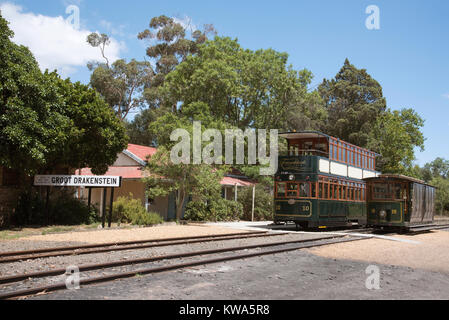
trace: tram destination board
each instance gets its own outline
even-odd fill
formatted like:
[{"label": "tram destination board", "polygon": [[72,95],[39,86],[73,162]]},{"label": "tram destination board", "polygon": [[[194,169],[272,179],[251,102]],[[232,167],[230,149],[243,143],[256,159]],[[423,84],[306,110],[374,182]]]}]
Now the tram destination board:
[{"label": "tram destination board", "polygon": [[34,186],[44,186],[67,187],[92,187],[113,188],[117,188],[121,186],[121,177],[117,176],[97,176],[57,175],[36,175],[34,181]]}]

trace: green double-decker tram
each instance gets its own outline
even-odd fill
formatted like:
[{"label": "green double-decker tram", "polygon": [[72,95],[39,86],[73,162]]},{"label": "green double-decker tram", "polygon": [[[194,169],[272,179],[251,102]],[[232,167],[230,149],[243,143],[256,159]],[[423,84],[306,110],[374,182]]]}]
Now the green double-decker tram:
[{"label": "green double-decker tram", "polygon": [[367,219],[366,199],[367,195],[364,179],[378,176],[379,173],[375,171],[375,159],[377,155],[373,152],[353,145],[319,132],[313,131],[283,133],[279,136],[287,139],[288,147],[286,151],[279,156],[279,168],[275,178],[275,223],[294,222],[298,227],[307,228],[321,228],[341,226],[366,225]]}]

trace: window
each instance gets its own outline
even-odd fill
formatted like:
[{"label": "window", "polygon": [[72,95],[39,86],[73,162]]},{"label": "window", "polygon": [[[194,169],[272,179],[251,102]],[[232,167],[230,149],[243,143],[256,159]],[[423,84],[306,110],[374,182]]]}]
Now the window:
[{"label": "window", "polygon": [[326,182],[324,184],[324,199],[328,199],[329,197],[329,184],[330,183]]},{"label": "window", "polygon": [[288,183],[287,188],[287,197],[298,197],[298,184],[296,183]]},{"label": "window", "polygon": [[385,183],[377,183],[373,185],[373,199],[381,200],[384,199],[390,199],[392,198],[391,193],[391,189],[389,184]]},{"label": "window", "polygon": [[305,198],[309,198],[310,196],[310,190],[309,183],[300,183],[299,186],[299,197]]},{"label": "window", "polygon": [[341,199],[343,200],[347,200],[346,185],[342,185],[344,186],[341,186]]},{"label": "window", "polygon": [[277,196],[280,197],[285,197],[286,195],[286,183],[278,183],[277,186]]}]

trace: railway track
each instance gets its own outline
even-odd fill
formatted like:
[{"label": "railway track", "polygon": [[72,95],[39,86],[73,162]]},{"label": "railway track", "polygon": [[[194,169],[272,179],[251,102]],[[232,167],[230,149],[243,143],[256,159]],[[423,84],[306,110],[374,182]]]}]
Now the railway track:
[{"label": "railway track", "polygon": [[[84,285],[109,281],[119,279],[132,277],[139,275],[151,274],[180,269],[196,266],[228,261],[245,259],[249,258],[293,251],[338,243],[364,240],[365,239],[356,237],[348,239],[343,235],[330,236],[311,239],[303,239],[242,246],[208,250],[197,251],[152,257],[128,260],[115,261],[99,264],[95,264],[79,266],[79,271],[86,272],[97,270],[104,272],[111,268],[118,267],[134,267],[131,271],[126,270],[122,272],[113,273],[101,276],[95,276],[80,279],[80,285]],[[40,286],[17,290],[6,291],[0,292],[0,300],[16,298],[59,290],[67,288],[65,282],[61,282],[54,284],[48,283]],[[42,278],[46,278],[54,276],[62,276],[66,273],[66,269],[55,269],[47,271],[16,275],[0,278],[0,284],[18,285],[21,281]],[[180,263],[168,264],[162,266],[141,268],[134,268],[136,265],[163,261],[175,260],[180,259]],[[236,254],[241,251],[256,249],[266,249],[271,247],[277,247],[276,249],[259,251],[250,253],[240,254]],[[192,261],[182,262],[186,258],[197,258],[208,255],[220,255],[209,259],[195,259]]]},{"label": "railway track", "polygon": [[0,253],[0,264],[16,262],[41,258],[45,258],[61,256],[65,256],[80,255],[118,251],[145,249],[175,245],[190,244],[205,242],[222,241],[240,239],[244,239],[266,237],[274,237],[283,235],[283,233],[253,232],[245,232],[247,233],[225,234],[217,235],[179,238],[157,239],[153,239],[137,241],[121,242],[102,244],[64,247],[37,249],[33,250]]},{"label": "railway track", "polygon": [[[84,273],[94,271],[110,272],[106,275],[80,278],[80,285],[85,285],[104,282],[141,275],[151,274],[182,269],[190,267],[275,254],[340,243],[364,240],[369,238],[351,235],[352,232],[369,233],[374,230],[370,228],[347,230],[346,235],[335,235],[316,238],[274,242],[259,244],[189,252],[108,262],[104,263],[84,265],[79,266],[79,271]],[[0,263],[20,261],[26,257],[30,259],[43,258],[64,255],[73,255],[124,250],[136,250],[146,248],[177,245],[195,243],[257,238],[283,236],[287,233],[248,232],[244,233],[164,239],[156,239],[77,246],[52,248],[0,253]],[[47,284],[23,289],[7,291],[0,291],[0,300],[17,298],[66,289],[65,282]],[[41,272],[29,273],[0,277],[0,284],[13,286],[26,280],[44,279],[56,276],[64,276],[66,269],[59,268]],[[141,268],[136,267],[141,264],[172,261],[179,259],[180,263]],[[449,225],[435,225],[427,226],[426,230],[419,230],[419,232],[449,228]],[[243,250],[265,249],[275,247],[274,249],[242,254],[237,254]],[[119,267],[132,267],[131,271],[116,272],[109,269]],[[220,255],[209,259],[196,259],[192,261],[182,262],[187,258],[197,258],[211,255]]]}]

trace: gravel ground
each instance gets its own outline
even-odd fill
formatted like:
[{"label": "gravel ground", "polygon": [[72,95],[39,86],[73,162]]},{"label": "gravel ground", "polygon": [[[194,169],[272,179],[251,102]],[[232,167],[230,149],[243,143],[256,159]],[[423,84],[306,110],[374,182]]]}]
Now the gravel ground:
[{"label": "gravel ground", "polygon": [[218,234],[224,234],[243,233],[244,231],[215,226],[197,225],[192,226],[188,225],[175,225],[171,226],[159,226],[147,228],[119,229],[115,230],[101,229],[92,231],[72,232],[57,234],[40,235],[25,237],[15,240],[6,240],[0,241],[0,252],[37,249],[38,248],[43,248],[87,244],[97,244],[113,242],[170,238],[180,237],[203,236]]},{"label": "gravel ground", "polygon": [[[30,260],[12,263],[0,264],[0,276],[5,276],[63,268],[70,266],[80,266],[88,264],[95,264],[107,262],[159,256],[163,255],[206,250],[268,243],[309,239],[323,238],[322,234],[317,235],[287,234],[280,234],[279,236],[263,238],[252,238],[190,244],[134,250],[121,251],[74,256],[67,256],[53,257],[42,259]],[[47,279],[34,279],[10,285],[0,285],[0,292],[28,288],[26,287],[42,285],[49,281]],[[83,273],[83,276],[87,276],[91,277],[113,273],[124,270],[129,271],[137,266],[133,267],[124,267]],[[146,267],[160,266],[162,262],[153,262]],[[53,277],[51,281],[60,282],[61,277]],[[175,263],[180,263],[180,260],[171,260]],[[203,258],[210,258],[214,255],[209,255]],[[167,263],[165,260],[162,265]],[[142,268],[141,264],[138,268]],[[184,259],[183,261],[189,261]]]},{"label": "gravel ground", "polygon": [[357,299],[449,299],[449,278],[446,274],[389,265],[379,265],[381,273],[380,282],[380,290],[369,290],[365,287],[367,263],[345,260],[337,260],[320,257],[304,251],[295,251],[290,253],[286,253],[196,267],[170,272],[138,277],[89,286],[73,291],[65,290],[34,297],[30,299],[43,300],[101,300],[105,299],[126,300],[244,300],[256,299],[260,300]]},{"label": "gravel ground", "polygon": [[382,264],[389,264],[399,266],[409,267],[433,271],[441,272],[449,274],[449,231],[432,231],[434,232],[409,236],[401,235],[394,236],[401,239],[417,241],[420,244],[415,244],[400,242],[394,242],[377,239],[372,239],[361,242],[355,242],[339,244],[328,247],[323,247],[308,249],[312,253],[327,258],[351,260]]},{"label": "gravel ground", "polygon": [[[190,268],[181,270],[114,281],[96,285],[90,285],[74,291],[63,291],[32,297],[32,299],[75,299],[79,300],[102,299],[200,300],[221,299],[225,300],[268,299],[449,299],[449,231],[442,230],[413,236],[395,235],[395,237],[415,242],[410,243],[371,239],[279,254]],[[85,255],[47,258],[0,265],[0,276],[40,271],[70,266],[155,256],[178,253],[247,245],[323,237],[325,233],[289,233],[274,237],[232,240],[209,243],[188,244],[165,247]],[[25,240],[6,241],[0,242],[0,247],[6,251],[79,244],[189,236],[214,234],[239,233],[243,230],[200,225],[196,226],[176,226],[128,230],[111,230],[30,237]],[[199,257],[179,259],[81,273],[81,277],[90,277],[190,261],[198,259]],[[0,285],[0,292],[38,286],[49,282],[60,282],[64,280],[63,276],[29,280],[12,285]],[[374,263],[381,269],[381,290],[366,290],[366,268]],[[238,254],[274,249],[273,248],[247,250]],[[217,255],[207,255],[200,259],[211,259]],[[226,253],[219,256],[237,254]]]}]

